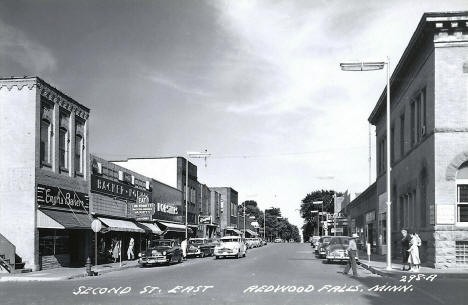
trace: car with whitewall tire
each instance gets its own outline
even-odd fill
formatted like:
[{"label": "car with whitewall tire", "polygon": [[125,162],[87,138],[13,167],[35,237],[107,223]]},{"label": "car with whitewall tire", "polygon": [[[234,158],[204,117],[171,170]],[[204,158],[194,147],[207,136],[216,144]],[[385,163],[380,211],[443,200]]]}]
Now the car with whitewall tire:
[{"label": "car with whitewall tire", "polygon": [[215,247],[214,252],[216,259],[228,257],[233,257],[238,258],[246,256],[247,248],[245,241],[239,236],[225,236],[220,239],[220,244]]}]

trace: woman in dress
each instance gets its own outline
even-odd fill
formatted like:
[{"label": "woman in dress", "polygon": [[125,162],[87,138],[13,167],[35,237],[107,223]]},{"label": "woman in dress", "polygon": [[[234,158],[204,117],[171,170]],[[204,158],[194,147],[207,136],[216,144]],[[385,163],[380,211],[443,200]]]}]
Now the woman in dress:
[{"label": "woman in dress", "polygon": [[418,272],[419,270],[420,261],[419,254],[419,249],[418,247],[419,243],[419,239],[415,234],[413,231],[410,235],[411,236],[410,243],[410,247],[408,251],[409,252],[408,263],[409,263],[411,268],[410,271],[414,272]]},{"label": "woman in dress", "polygon": [[113,250],[112,256],[114,260],[114,264],[119,259],[120,255],[120,241],[117,240],[115,243]]}]

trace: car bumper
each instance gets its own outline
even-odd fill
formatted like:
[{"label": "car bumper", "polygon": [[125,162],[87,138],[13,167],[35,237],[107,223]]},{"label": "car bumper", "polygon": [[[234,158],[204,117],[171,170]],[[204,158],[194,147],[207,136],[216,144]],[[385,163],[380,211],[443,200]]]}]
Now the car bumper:
[{"label": "car bumper", "polygon": [[233,256],[237,255],[238,252],[230,251],[216,251],[216,249],[214,253],[216,257],[217,256]]},{"label": "car bumper", "polygon": [[201,252],[199,249],[195,251],[188,251],[186,255],[189,257],[193,256],[197,256],[201,254]]},{"label": "car bumper", "polygon": [[139,264],[143,265],[144,264],[152,264],[165,263],[169,262],[169,258],[165,256],[158,256],[158,257],[140,258],[139,260]]}]

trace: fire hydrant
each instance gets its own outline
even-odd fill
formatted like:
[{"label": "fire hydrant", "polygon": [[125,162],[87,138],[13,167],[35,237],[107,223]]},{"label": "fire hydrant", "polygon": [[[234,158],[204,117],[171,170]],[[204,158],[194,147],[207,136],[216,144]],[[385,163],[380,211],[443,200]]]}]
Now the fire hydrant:
[{"label": "fire hydrant", "polygon": [[88,257],[85,264],[86,270],[87,275],[89,276],[93,276],[94,274],[94,273],[91,269],[92,266],[90,257]]}]

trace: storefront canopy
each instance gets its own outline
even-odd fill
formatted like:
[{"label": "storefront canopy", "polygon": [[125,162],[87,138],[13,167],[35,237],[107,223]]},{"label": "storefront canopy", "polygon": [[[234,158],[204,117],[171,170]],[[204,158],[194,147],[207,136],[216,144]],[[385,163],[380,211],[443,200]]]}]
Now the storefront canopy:
[{"label": "storefront canopy", "polygon": [[130,232],[134,232],[145,233],[145,230],[137,226],[134,222],[126,220],[113,219],[109,218],[99,217],[97,218],[106,225],[111,231]]},{"label": "storefront canopy", "polygon": [[237,235],[242,235],[242,232],[240,230],[232,228],[228,228],[227,227],[226,232],[231,231],[229,232],[233,232]]},{"label": "storefront canopy", "polygon": [[91,220],[88,214],[84,214],[70,211],[63,211],[55,210],[41,209],[37,211],[37,228],[60,229],[91,229]]},{"label": "storefront canopy", "polygon": [[[165,227],[165,231],[180,232],[185,232],[186,228],[186,226],[182,224],[173,223],[161,221],[157,221],[158,223],[159,224]],[[192,229],[188,228],[189,232],[191,232],[191,230]]]},{"label": "storefront canopy", "polygon": [[246,233],[253,237],[255,237],[259,235],[255,232],[249,229],[246,229]]},{"label": "storefront canopy", "polygon": [[155,224],[151,223],[139,222],[139,226],[140,225],[147,231],[149,231],[154,234],[160,235],[164,232]]}]

